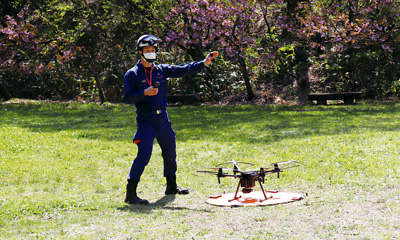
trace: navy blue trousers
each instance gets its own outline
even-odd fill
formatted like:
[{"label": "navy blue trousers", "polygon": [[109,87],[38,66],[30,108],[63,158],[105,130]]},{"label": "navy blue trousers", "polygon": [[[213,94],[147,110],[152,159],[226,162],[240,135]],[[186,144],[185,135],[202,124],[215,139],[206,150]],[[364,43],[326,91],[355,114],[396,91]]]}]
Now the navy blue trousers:
[{"label": "navy blue trousers", "polygon": [[138,126],[137,131],[132,141],[138,145],[138,152],[136,157],[133,162],[128,178],[136,182],[140,181],[141,176],[150,160],[153,148],[154,139],[156,139],[161,149],[164,168],[164,177],[175,176],[177,170],[176,153],[176,136],[166,111],[158,115],[150,115],[146,116],[140,115],[137,116],[137,124]]}]

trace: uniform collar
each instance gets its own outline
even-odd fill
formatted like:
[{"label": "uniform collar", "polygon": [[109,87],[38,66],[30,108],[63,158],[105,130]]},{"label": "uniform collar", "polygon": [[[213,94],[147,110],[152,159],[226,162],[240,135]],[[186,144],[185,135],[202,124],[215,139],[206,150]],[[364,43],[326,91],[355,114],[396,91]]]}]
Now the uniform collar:
[{"label": "uniform collar", "polygon": [[[142,60],[140,60],[142,59],[138,60],[137,64],[138,70],[139,71],[144,71],[144,67],[141,63]],[[153,66],[154,67],[152,68],[157,69],[159,68],[157,64],[156,65],[154,61]]]}]

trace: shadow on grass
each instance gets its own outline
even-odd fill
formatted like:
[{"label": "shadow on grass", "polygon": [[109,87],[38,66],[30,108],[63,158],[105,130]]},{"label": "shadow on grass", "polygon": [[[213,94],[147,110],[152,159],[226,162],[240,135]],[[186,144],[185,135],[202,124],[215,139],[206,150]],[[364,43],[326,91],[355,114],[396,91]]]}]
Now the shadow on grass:
[{"label": "shadow on grass", "polygon": [[149,213],[153,210],[156,209],[179,210],[188,210],[193,211],[210,212],[206,210],[190,209],[192,208],[181,207],[167,206],[171,203],[174,202],[175,198],[176,198],[175,195],[168,195],[161,198],[155,202],[148,205],[137,205],[139,204],[125,205],[127,206],[117,208],[117,210],[127,212]]},{"label": "shadow on grass", "polygon": [[198,138],[205,139],[219,140],[231,142],[266,143],[284,140],[285,139],[294,139],[314,136],[333,135],[357,131],[363,131],[366,129],[374,131],[399,131],[400,127],[399,110],[399,106],[391,105],[384,105],[372,106],[369,105],[365,106],[330,106],[326,107],[304,106],[236,106],[178,109],[174,111],[171,117],[174,127],[177,133],[177,139],[181,141],[185,141]]},{"label": "shadow on grass", "polygon": [[[313,106],[219,106],[169,108],[169,114],[174,128],[177,133],[177,141],[183,142],[200,139],[229,142],[239,141],[252,143],[257,142],[267,143],[276,141],[306,137],[312,135],[332,135],[368,129],[372,131],[400,131],[399,113],[400,105],[396,104],[382,104],[376,105],[366,104],[354,106],[329,106],[325,107]],[[130,141],[136,130],[136,115],[134,107],[126,105],[117,105],[101,106],[93,104],[42,103],[29,105],[17,104],[0,104],[1,120],[2,124],[27,128],[34,132],[58,132],[62,131],[71,132],[78,138],[97,139],[103,139],[109,141]]]}]

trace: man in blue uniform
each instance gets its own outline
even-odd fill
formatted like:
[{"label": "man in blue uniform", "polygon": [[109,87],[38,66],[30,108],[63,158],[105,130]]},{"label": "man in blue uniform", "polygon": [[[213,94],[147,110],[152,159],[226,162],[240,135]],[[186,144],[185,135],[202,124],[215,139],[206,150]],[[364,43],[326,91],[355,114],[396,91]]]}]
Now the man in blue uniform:
[{"label": "man in blue uniform", "polygon": [[218,52],[214,52],[201,61],[175,66],[163,64],[158,65],[154,64],[158,47],[159,39],[152,35],[142,35],[137,42],[137,49],[141,58],[135,66],[127,71],[124,77],[124,102],[131,104],[135,104],[137,111],[137,131],[132,141],[138,146],[138,152],[130,171],[128,178],[127,190],[125,202],[129,204],[148,204],[148,201],[137,196],[137,187],[141,176],[150,159],[152,152],[154,139],[156,138],[161,148],[164,166],[164,177],[166,177],[167,183],[166,195],[173,194],[188,194],[189,190],[178,187],[176,183],[176,169],[177,171],[175,133],[172,127],[166,110],[167,104],[167,78],[177,78],[186,76],[200,71],[211,64],[213,59],[218,56]]}]

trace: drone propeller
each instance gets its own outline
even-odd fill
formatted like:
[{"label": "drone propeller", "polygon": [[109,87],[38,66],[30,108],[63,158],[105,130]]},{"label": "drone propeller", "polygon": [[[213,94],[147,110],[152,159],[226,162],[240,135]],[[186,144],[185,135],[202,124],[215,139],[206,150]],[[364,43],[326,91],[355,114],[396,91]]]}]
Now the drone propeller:
[{"label": "drone propeller", "polygon": [[300,164],[296,161],[288,161],[284,162],[279,162],[271,164],[273,167],[273,172],[277,173],[277,178],[281,177],[280,176],[280,172],[282,172],[282,170],[291,168],[298,167]]},{"label": "drone propeller", "polygon": [[[213,168],[207,168],[213,170],[217,171],[198,171],[196,172],[216,175],[218,178],[218,183],[220,183],[220,177],[226,177],[243,178],[244,175],[249,176],[258,176],[264,183],[264,178],[266,174],[277,174],[277,178],[279,178],[280,174],[283,170],[300,166],[300,164],[296,161],[277,162],[270,165],[273,167],[262,167],[257,170],[242,171],[238,164],[243,164],[245,165],[244,169],[254,165],[252,163],[242,162],[237,162],[232,159],[232,162],[226,163],[222,163],[217,165]],[[233,163],[234,167],[233,169],[224,168],[221,166],[228,165]],[[232,174],[227,173],[223,171],[230,171],[234,173]]]},{"label": "drone propeller", "polygon": [[199,173],[203,173],[215,175],[218,175],[218,172],[212,171],[196,171]]},{"label": "drone propeller", "polygon": [[232,168],[228,168],[214,167],[210,167],[205,169],[216,170],[222,169],[224,171],[238,171],[236,169]]},{"label": "drone propeller", "polygon": [[292,168],[300,166],[300,164],[296,161],[287,161],[285,162],[280,162],[272,163],[271,162],[270,167],[262,167],[265,169],[270,169],[277,170],[278,167],[281,170]]},{"label": "drone propeller", "polygon": [[251,170],[242,172],[242,173],[249,174],[253,172],[259,172],[261,177],[261,175],[265,176],[267,174],[273,174],[277,173],[277,177],[279,178],[280,176],[280,172],[281,172],[286,169],[292,168],[300,166],[300,164],[296,161],[287,161],[285,162],[281,162],[273,163],[272,162],[271,167],[262,167],[258,170]]},{"label": "drone propeller", "polygon": [[[236,174],[237,173],[239,173],[243,171],[240,169],[245,169],[249,167],[254,165],[254,164],[246,162],[237,162],[234,160],[233,160],[230,162],[222,163],[215,166],[215,167],[219,169],[220,168],[227,165],[232,165],[233,163],[233,169],[223,169],[228,171],[232,171]],[[239,165],[242,165],[242,168],[239,167]],[[244,168],[243,166],[244,164]]]},{"label": "drone propeller", "polygon": [[271,164],[271,165],[275,167],[274,168],[278,167],[280,169],[285,169],[292,168],[300,166],[300,164],[296,161],[286,161],[284,162],[279,162]]},{"label": "drone propeller", "polygon": [[232,162],[234,166],[234,171],[233,171],[236,176],[237,171],[238,172],[241,172],[240,168],[236,161],[234,160],[232,160]]},{"label": "drone propeller", "polygon": [[196,171],[199,173],[204,173],[209,174],[216,175],[218,179],[218,183],[220,184],[220,178],[228,175],[230,174],[226,174],[223,172],[223,168],[220,168],[219,167],[218,172],[212,171]]}]

